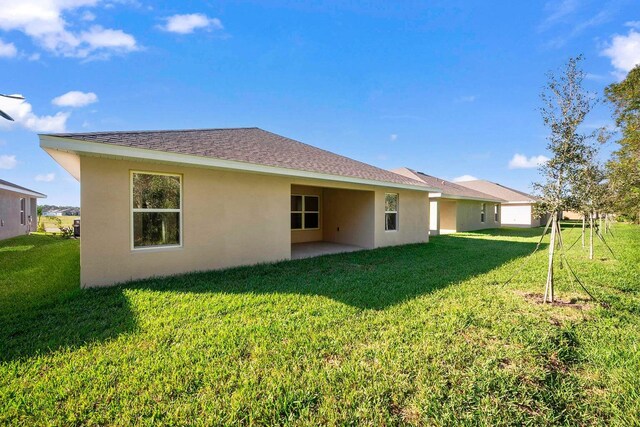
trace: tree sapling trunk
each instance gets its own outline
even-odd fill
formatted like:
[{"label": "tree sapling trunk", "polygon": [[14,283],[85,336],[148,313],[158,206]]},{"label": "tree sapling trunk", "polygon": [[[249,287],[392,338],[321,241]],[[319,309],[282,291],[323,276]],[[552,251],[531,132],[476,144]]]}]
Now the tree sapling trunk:
[{"label": "tree sapling trunk", "polygon": [[591,213],[590,216],[590,239],[589,258],[591,260],[593,260],[593,224],[593,217],[594,213]]},{"label": "tree sapling trunk", "polygon": [[549,251],[548,270],[547,281],[545,289],[545,293],[543,301],[544,303],[548,302],[553,303],[554,297],[554,285],[553,268],[554,254],[556,243],[557,221],[557,216],[554,211],[552,219],[551,234],[550,238]]}]

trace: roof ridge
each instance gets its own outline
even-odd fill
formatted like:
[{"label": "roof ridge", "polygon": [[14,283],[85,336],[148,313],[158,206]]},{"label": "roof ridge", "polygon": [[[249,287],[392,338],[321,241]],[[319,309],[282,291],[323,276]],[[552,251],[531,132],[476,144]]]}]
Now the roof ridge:
[{"label": "roof ridge", "polygon": [[106,131],[84,132],[70,132],[48,133],[39,134],[39,135],[54,136],[77,135],[93,135],[116,134],[133,134],[156,133],[186,132],[216,131],[241,130],[245,130],[256,129],[266,131],[258,127],[255,126],[251,127],[239,127],[217,128],[198,128],[180,129],[140,130],[128,130]]},{"label": "roof ridge", "polygon": [[355,159],[339,154],[332,152],[328,150],[305,143],[292,138],[280,135],[270,131],[259,128],[257,129],[275,136],[279,138],[283,138],[297,143],[311,148],[331,155],[336,156],[356,162],[362,165],[376,169],[383,172],[388,173],[395,175],[401,176],[414,182],[418,185],[427,186],[424,182],[407,177],[379,167],[374,165],[369,164],[359,160]]},{"label": "roof ridge", "polygon": [[486,196],[491,199],[503,200],[498,197],[494,196],[491,195],[478,190],[469,188],[459,184],[453,181],[446,180],[435,176],[426,174],[422,172],[418,172],[418,173],[423,174],[442,181],[447,183],[459,189],[468,190],[469,190],[480,195]]}]

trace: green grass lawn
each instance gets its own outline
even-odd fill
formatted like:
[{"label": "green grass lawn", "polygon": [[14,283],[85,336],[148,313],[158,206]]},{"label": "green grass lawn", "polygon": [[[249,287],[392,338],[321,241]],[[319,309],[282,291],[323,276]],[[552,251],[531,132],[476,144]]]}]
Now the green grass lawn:
[{"label": "green grass lawn", "polygon": [[[607,303],[606,307],[588,300],[577,284],[570,282],[566,268],[558,271],[557,296],[565,303],[552,306],[539,304],[546,276],[546,247],[528,259],[541,230],[493,230],[436,237],[428,244],[388,248],[297,261],[143,281],[103,290],[78,290],[78,242],[47,236],[25,236],[0,242],[0,425],[145,425],[166,424],[227,425],[231,424],[470,425],[636,425],[640,424],[640,227],[617,224],[608,240],[617,260],[598,242],[595,261],[589,261],[579,242],[568,255],[570,263],[596,297]],[[564,233],[567,247],[579,237],[578,227]],[[501,285],[515,273],[519,273],[507,287]]]}]

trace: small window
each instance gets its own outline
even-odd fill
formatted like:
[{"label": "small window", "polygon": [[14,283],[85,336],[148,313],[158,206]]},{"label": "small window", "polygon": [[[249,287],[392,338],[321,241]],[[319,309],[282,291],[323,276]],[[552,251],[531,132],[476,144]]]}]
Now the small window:
[{"label": "small window", "polygon": [[26,218],[25,214],[26,210],[26,199],[24,198],[20,198],[20,223],[21,225],[25,225],[26,223]]},{"label": "small window", "polygon": [[494,206],[494,220],[495,222],[499,222],[499,205],[497,204],[495,205]]},{"label": "small window", "polygon": [[182,211],[181,188],[181,175],[135,172],[131,176],[132,212],[132,245],[134,249],[140,248],[164,246],[180,246],[182,231],[181,215]]},{"label": "small window", "polygon": [[319,196],[307,195],[291,195],[291,230],[300,230],[319,229]]},{"label": "small window", "polygon": [[486,205],[487,204],[483,203],[481,205],[481,215],[480,220],[483,224],[485,222],[486,214]]},{"label": "small window", "polygon": [[398,229],[398,213],[399,195],[396,193],[385,193],[385,231],[394,231]]}]

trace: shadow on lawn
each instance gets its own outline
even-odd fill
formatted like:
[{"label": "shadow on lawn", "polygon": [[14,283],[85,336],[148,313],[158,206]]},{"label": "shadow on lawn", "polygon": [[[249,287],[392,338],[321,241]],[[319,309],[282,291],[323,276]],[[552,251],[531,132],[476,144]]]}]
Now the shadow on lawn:
[{"label": "shadow on lawn", "polygon": [[[173,277],[153,279],[130,283],[125,287],[136,289],[151,289],[155,291],[207,293],[249,293],[260,294],[279,293],[323,296],[362,309],[382,309],[465,280],[492,270],[514,259],[529,255],[537,243],[480,238],[476,236],[451,235],[432,238],[430,244],[418,244],[384,248],[255,266],[216,271],[196,273]],[[542,230],[516,230],[513,235],[528,237],[540,235]],[[478,234],[501,235],[499,230],[487,230]]]},{"label": "shadow on lawn", "polygon": [[[385,248],[292,261],[138,281],[107,289],[97,290],[80,290],[51,304],[19,312],[0,315],[0,362],[66,348],[73,348],[92,342],[106,340],[136,330],[136,321],[124,292],[128,290],[150,290],[167,292],[281,294],[320,295],[362,309],[382,309],[465,280],[492,270],[511,260],[528,255],[535,248],[535,243],[493,239],[469,238],[454,235],[434,237],[430,243]],[[532,237],[541,231],[518,230],[518,237]],[[500,235],[501,231],[487,230],[481,234]]]},{"label": "shadow on lawn", "polygon": [[7,361],[66,348],[74,348],[93,341],[101,341],[135,329],[135,319],[121,288],[86,291],[79,288],[79,259],[78,242],[51,236],[31,235],[8,239],[0,243],[0,338],[0,362]]}]

